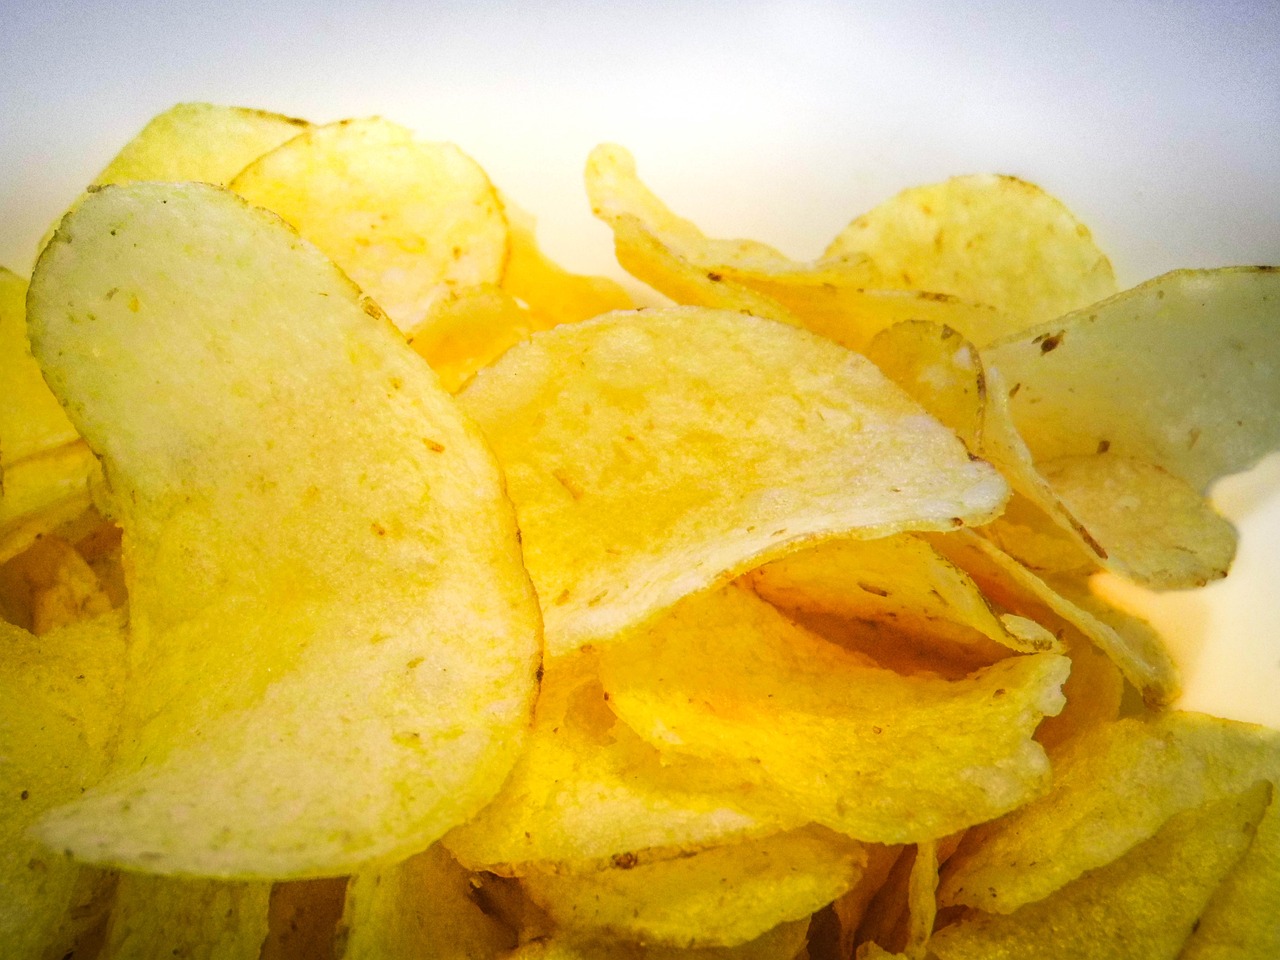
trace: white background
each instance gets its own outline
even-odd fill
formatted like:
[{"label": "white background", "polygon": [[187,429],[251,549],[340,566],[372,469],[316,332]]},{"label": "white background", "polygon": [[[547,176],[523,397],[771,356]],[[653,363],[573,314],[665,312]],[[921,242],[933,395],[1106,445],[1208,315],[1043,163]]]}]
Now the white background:
[{"label": "white background", "polygon": [[[499,186],[538,216],[544,245],[570,267],[618,275],[607,230],[591,219],[580,181],[586,153],[597,141],[616,140],[633,150],[643,176],[674,208],[716,235],[753,236],[802,258],[814,257],[849,219],[902,187],[964,172],[1005,172],[1034,180],[1061,197],[1089,224],[1127,286],[1174,267],[1280,262],[1280,2],[965,3],[665,2],[590,3],[388,2],[62,3],[3,2],[0,19],[0,264],[29,269],[36,242],[62,209],[149,117],[181,99],[258,106],[319,121],[379,112],[436,139],[454,140],[479,160]],[[1186,706],[1280,725],[1280,464],[1274,459],[1219,500],[1245,531],[1233,577],[1205,592],[1161,597],[1151,614],[1169,631],[1189,678]]]}]

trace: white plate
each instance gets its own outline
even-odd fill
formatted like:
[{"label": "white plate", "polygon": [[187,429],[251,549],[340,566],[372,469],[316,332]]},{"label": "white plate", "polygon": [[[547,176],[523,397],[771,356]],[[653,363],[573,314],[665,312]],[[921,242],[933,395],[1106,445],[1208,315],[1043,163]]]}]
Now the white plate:
[{"label": "white plate", "polygon": [[[849,218],[903,187],[963,172],[1008,172],[1042,183],[1090,224],[1126,286],[1172,268],[1280,261],[1280,23],[1269,3],[924,3],[670,2],[594,3],[374,2],[331,5],[237,1],[184,11],[168,3],[12,4],[0,36],[0,224],[0,263],[26,270],[39,237],[70,199],[150,116],[180,99],[254,105],[319,120],[379,112],[433,138],[455,140],[482,162],[498,185],[539,217],[544,245],[570,267],[618,275],[608,232],[591,218],[580,182],[585,155],[601,139],[630,146],[646,179],[673,207],[716,235],[757,237],[800,257],[814,256]],[[1142,601],[1171,640],[1188,676],[1185,706],[1280,725],[1280,460],[1231,483],[1219,501],[1244,532],[1233,576],[1210,589]]]}]

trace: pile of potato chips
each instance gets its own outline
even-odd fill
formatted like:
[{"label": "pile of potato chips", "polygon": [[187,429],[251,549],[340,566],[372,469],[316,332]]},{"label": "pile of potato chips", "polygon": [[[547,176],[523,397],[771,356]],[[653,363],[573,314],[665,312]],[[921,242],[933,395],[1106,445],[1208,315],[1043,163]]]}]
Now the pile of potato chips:
[{"label": "pile of potato chips", "polygon": [[46,240],[31,278],[0,272],[0,951],[6,958],[93,957],[843,960],[850,958],[1275,958],[1280,952],[1280,732],[1175,710],[1177,671],[1152,627],[1091,593],[1090,576],[1104,569],[1158,590],[1197,586],[1227,574],[1237,534],[1204,498],[1208,485],[1280,447],[1280,271],[1265,267],[1177,271],[1123,292],[1086,228],[1055,198],[1011,176],[968,176],[906,191],[854,220],[814,263],[797,263],[758,241],[710,239],[649,192],[625,149],[604,144],[587,160],[586,191],[628,271],[673,302],[639,311],[612,280],[569,274],[539,252],[532,223],[465,153],[377,118],[321,125],[244,109],[184,103],[154,119],[111,163]]}]

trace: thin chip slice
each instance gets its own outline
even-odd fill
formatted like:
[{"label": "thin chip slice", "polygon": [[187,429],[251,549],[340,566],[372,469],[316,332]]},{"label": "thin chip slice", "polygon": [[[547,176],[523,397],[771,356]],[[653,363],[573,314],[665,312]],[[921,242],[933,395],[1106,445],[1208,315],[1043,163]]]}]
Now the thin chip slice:
[{"label": "thin chip slice", "polygon": [[876,335],[866,349],[866,355],[894,382],[900,386],[943,423],[955,431],[971,451],[981,451],[981,434],[986,388],[983,364],[973,344],[948,326],[917,320],[895,324]]},{"label": "thin chip slice", "polygon": [[1253,789],[1203,804],[1172,817],[1156,834],[1118,859],[1081,876],[1046,899],[1030,903],[1008,916],[975,913],[933,935],[928,948],[938,960],[1076,960],[1083,957],[1105,957],[1117,960],[1176,960],[1194,929],[1202,910],[1248,845],[1272,790],[1268,783],[1259,783]]},{"label": "thin chip slice", "polygon": [[1005,607],[1044,623],[1052,620],[1045,612],[1058,616],[1079,630],[1114,662],[1126,679],[1138,689],[1148,703],[1155,705],[1172,703],[1180,689],[1179,673],[1159,635],[1146,623],[1111,612],[1104,612],[1097,600],[1089,595],[1087,589],[1072,588],[1070,579],[1046,581],[1002,551],[993,543],[974,532],[961,530],[948,535],[924,535],[936,550],[971,576],[989,598]]},{"label": "thin chip slice", "polygon": [[1007,812],[1039,793],[1049,778],[1048,762],[1031,735],[1042,716],[1054,714],[1063,706],[1059,688],[1067,676],[1068,660],[1055,654],[1016,655],[957,682],[928,676],[904,676],[876,667],[794,625],[748,591],[734,586],[687,599],[651,626],[601,652],[602,678],[615,712],[644,738],[670,754],[693,756],[762,783],[761,800],[861,840],[888,844],[932,839]]},{"label": "thin chip slice", "polygon": [[3,475],[3,492],[0,498],[0,562],[6,561],[27,549],[40,537],[49,534],[83,514],[93,505],[95,486],[100,484],[101,475],[98,462],[85,443],[77,440],[26,458],[5,468]]},{"label": "thin chip slice", "polygon": [[230,187],[250,202],[276,212],[325,253],[386,311],[402,332],[419,328],[433,303],[453,288],[500,282],[507,253],[507,227],[497,195],[481,167],[454,144],[419,142],[409,130],[379,118],[345,121],[311,129],[255,161],[236,177]]},{"label": "thin chip slice", "polygon": [[512,953],[506,960],[800,960],[807,957],[806,949],[808,919],[781,924],[748,943],[730,947],[681,948],[657,945],[647,946],[632,943],[579,941],[565,937],[531,941]]},{"label": "thin chip slice", "polygon": [[535,862],[574,863],[581,869],[638,862],[641,851],[647,860],[666,859],[693,850],[744,838],[769,835],[808,821],[752,814],[751,786],[701,764],[667,760],[614,717],[599,679],[596,655],[586,651],[548,663],[528,746],[501,792],[474,820],[450,832],[443,841],[466,866],[514,875],[520,864]]},{"label": "thin chip slice", "polygon": [[839,536],[875,537],[911,529],[945,529],[982,522],[997,512],[1007,492],[1003,481],[986,463],[971,460],[960,442],[856,354],[795,328],[739,314],[693,308],[668,308],[605,316],[538,334],[477,375],[459,396],[465,409],[478,421],[502,463],[523,534],[525,561],[543,604],[549,654],[562,656],[586,643],[605,643],[623,628],[643,621],[682,598],[820,538]]},{"label": "thin chip slice", "polygon": [[944,872],[939,894],[941,904],[961,904],[1005,914],[1048,896],[1085,872],[1108,864],[1156,833],[1174,814],[1244,790],[1260,779],[1280,777],[1280,732],[1191,713],[1171,712],[1146,720],[1127,719],[1092,730],[1075,739],[1057,759],[1052,792],[1000,820],[974,830]]},{"label": "thin chip slice", "polygon": [[119,882],[100,960],[132,960],[143,957],[175,956],[195,960],[258,960],[268,929],[268,905],[271,889],[269,882],[244,883],[162,877],[125,873]]},{"label": "thin chip slice", "polygon": [[261,110],[204,103],[180,103],[153,118],[112,160],[93,182],[99,186],[137,181],[198,181],[225,186],[248,164],[310,128],[307,121]]},{"label": "thin chip slice", "polygon": [[73,946],[82,926],[68,910],[79,901],[94,902],[99,877],[87,877],[88,870],[44,847],[28,832],[44,811],[77,797],[104,774],[119,721],[125,654],[124,617],[119,613],[63,629],[43,639],[0,621],[0,756],[0,934],[7,958],[44,958],[46,950],[58,949],[58,957]]},{"label": "thin chip slice", "polygon": [[[1089,232],[1061,202],[1033,184],[1011,176],[972,175],[908,189],[854,220],[829,246],[823,258],[828,262],[870,256],[882,274],[884,287],[932,291],[991,306],[1023,325],[1046,321],[1114,294],[1115,282],[1111,264],[1094,243]],[[978,337],[979,346],[990,341]]]},{"label": "thin chip slice", "polygon": [[1180,270],[1162,276],[1095,305],[984,349],[984,359],[1009,383],[1011,415],[1038,463],[1069,455],[1091,455],[1102,449],[1159,466],[1201,492],[1217,477],[1245,469],[1280,444],[1280,424],[1273,413],[1280,405],[1280,340],[1275,334],[1280,301],[1280,269],[1239,267],[1214,270]]},{"label": "thin chip slice", "polygon": [[935,645],[943,656],[959,653],[955,648],[973,647],[979,656],[990,652],[981,637],[1018,652],[1060,652],[1061,646],[1053,636],[1030,621],[1019,622],[1016,636],[983,596],[974,581],[922,539],[906,534],[869,540],[834,539],[762,566],[749,575],[751,585],[758,595],[789,612],[832,615],[884,625]]},{"label": "thin chip slice", "polygon": [[1113,453],[1063,457],[1038,464],[1040,471],[1067,509],[1087,527],[1092,539],[1108,553],[1104,564],[1115,572],[1152,587],[1183,588],[1202,585],[1225,576],[1235,555],[1237,536],[1234,527],[1214,510],[1207,500],[1184,481],[1155,465]]},{"label": "thin chip slice", "polygon": [[336,960],[486,960],[504,955],[516,946],[516,934],[485,913],[475,901],[471,877],[438,843],[423,852],[395,865],[364,870],[351,878],[345,910],[337,935]]},{"label": "thin chip slice", "polygon": [[43,819],[41,837],[85,860],[170,872],[242,879],[336,875],[379,856],[407,855],[469,817],[497,791],[519,752],[534,694],[540,622],[496,465],[480,437],[385,318],[331,264],[278,220],[219,188],[198,184],[136,184],[101,189],[72,214],[37,266],[28,302],[33,349],[79,430],[103,458],[121,513],[128,563],[132,643],[130,705],[136,723],[108,780]]},{"label": "thin chip slice", "polygon": [[759,839],[698,851],[687,857],[584,873],[532,870],[521,875],[526,890],[564,930],[590,931],[595,936],[682,947],[733,946],[753,940],[780,923],[804,919],[854,886],[866,857],[861,845],[826,830],[811,827]]},{"label": "thin chip slice", "polygon": [[516,343],[528,337],[535,328],[535,321],[529,310],[503,289],[493,284],[482,284],[454,290],[433,302],[421,324],[409,334],[409,343],[436,371],[444,388],[452,393],[457,391],[479,369],[490,364]]}]

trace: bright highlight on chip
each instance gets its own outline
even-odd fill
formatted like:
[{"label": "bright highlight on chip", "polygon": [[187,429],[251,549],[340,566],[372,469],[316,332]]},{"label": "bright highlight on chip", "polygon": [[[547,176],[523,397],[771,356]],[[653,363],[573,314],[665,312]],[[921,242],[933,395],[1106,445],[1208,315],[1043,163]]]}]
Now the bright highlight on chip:
[{"label": "bright highlight on chip", "polygon": [[760,240],[711,238],[646,187],[626,149],[605,143],[587,157],[586,198],[612,233],[619,265],[673,303],[638,311],[616,280],[570,273],[539,249],[533,221],[465,152],[375,117],[322,125],[239,107],[182,103],[154,118],[68,209],[29,278],[0,269],[0,923],[0,955],[25,960],[182,956],[253,960],[970,960],[1032,957],[1273,960],[1280,948],[1280,732],[1176,710],[1179,670],[1156,630],[1090,587],[1100,570],[1157,588],[1190,588],[1228,574],[1237,535],[1204,498],[1208,485],[1280,447],[1279,272],[1270,267],[1178,271],[1117,294],[1110,261],[1062,201],[1013,176],[973,175],[908,189],[852,220],[815,262],[797,262]]}]

